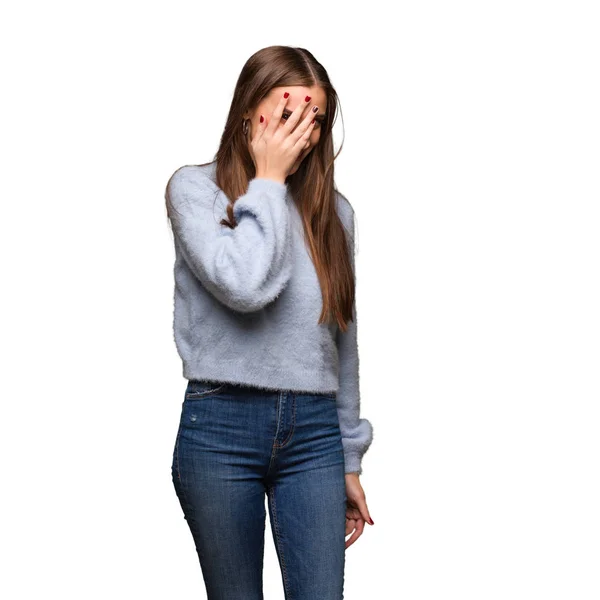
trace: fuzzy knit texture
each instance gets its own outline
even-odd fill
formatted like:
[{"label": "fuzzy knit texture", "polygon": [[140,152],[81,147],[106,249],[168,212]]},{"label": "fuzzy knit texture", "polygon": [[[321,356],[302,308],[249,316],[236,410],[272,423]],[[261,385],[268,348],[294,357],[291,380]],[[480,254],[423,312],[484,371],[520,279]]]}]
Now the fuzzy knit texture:
[{"label": "fuzzy knit texture", "polygon": [[[251,178],[247,191],[233,204],[237,225],[233,230],[219,223],[226,216],[227,196],[215,183],[216,160],[208,165],[186,165],[176,170],[168,182],[167,196],[175,246],[174,339],[183,364],[183,376],[187,379],[252,385],[270,391],[285,390],[301,392],[335,393],[345,460],[345,472],[362,473],[362,460],[372,441],[373,427],[369,420],[360,417],[360,388],[356,309],[345,333],[336,324],[317,324],[322,307],[322,295],[317,275],[304,239],[300,215],[286,184],[264,178]],[[355,232],[354,211],[348,200],[336,190],[336,207],[348,237],[352,263],[355,271]]]}]

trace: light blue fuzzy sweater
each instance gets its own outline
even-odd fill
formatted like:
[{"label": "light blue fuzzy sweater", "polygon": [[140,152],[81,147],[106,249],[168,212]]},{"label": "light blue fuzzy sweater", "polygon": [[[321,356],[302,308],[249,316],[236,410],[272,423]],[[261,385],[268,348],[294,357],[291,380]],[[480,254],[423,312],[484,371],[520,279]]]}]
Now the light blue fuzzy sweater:
[{"label": "light blue fuzzy sweater", "polygon": [[[346,332],[341,332],[337,324],[317,324],[322,306],[320,285],[309,252],[305,246],[300,215],[286,185],[263,177],[250,180],[247,192],[234,203],[234,212],[238,225],[231,229],[218,223],[226,215],[227,197],[215,182],[216,161],[204,166],[189,165],[179,168],[168,181],[167,196],[175,246],[174,340],[183,364],[183,376],[189,379],[247,384],[269,390],[282,389],[303,392],[337,393],[337,405],[345,459],[345,472],[362,472],[362,457],[372,442],[373,430],[371,423],[360,416],[359,359],[357,339],[356,310]],[[337,211],[348,234],[352,263],[354,267],[354,212],[348,200],[336,191]]]}]

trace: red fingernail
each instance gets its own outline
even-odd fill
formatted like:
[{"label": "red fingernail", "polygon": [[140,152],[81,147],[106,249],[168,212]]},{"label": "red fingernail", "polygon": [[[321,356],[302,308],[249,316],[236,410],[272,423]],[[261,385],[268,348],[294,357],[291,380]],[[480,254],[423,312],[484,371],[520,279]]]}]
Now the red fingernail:
[{"label": "red fingernail", "polygon": [[315,123],[315,119],[314,118],[311,122],[311,124]]},{"label": "red fingernail", "polygon": [[264,118],[261,114],[260,116],[260,122],[261,124],[264,120]]},{"label": "red fingernail", "polygon": [[370,524],[374,525],[374,521],[371,519],[369,520]]},{"label": "red fingernail", "polygon": [[311,99],[311,97],[310,96],[306,96],[305,98],[305,102],[309,102]]},{"label": "red fingernail", "polygon": [[284,93],[284,98],[288,98],[289,97],[289,93],[287,92]]}]

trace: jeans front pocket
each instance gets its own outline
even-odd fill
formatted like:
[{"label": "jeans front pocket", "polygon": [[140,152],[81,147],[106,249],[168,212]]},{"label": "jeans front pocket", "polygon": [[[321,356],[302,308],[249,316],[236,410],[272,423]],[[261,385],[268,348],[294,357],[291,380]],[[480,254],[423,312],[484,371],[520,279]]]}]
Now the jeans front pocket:
[{"label": "jeans front pocket", "polygon": [[217,382],[199,381],[189,380],[185,394],[185,400],[187,401],[207,398],[216,395],[225,390],[228,384],[224,382]]}]

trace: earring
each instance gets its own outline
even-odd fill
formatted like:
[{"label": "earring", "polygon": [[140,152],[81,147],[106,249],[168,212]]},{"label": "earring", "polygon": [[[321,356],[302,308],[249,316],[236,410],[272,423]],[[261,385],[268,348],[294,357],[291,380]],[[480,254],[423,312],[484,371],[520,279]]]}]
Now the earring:
[{"label": "earring", "polygon": [[248,132],[248,121],[244,119],[242,123],[242,130],[244,135],[246,135]]}]

